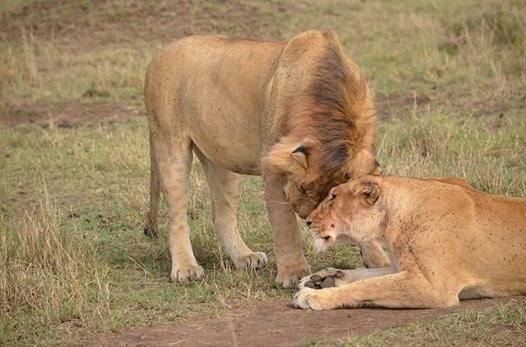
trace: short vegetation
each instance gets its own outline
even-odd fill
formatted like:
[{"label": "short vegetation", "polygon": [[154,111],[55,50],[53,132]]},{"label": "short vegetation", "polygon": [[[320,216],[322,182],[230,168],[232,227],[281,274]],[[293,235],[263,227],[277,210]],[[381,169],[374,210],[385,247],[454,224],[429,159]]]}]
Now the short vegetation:
[{"label": "short vegetation", "polygon": [[[306,29],[330,26],[338,33],[347,52],[364,71],[375,94],[381,124],[377,148],[385,173],[410,176],[451,175],[462,177],[478,189],[493,193],[526,197],[526,4],[522,1],[309,1],[158,1],[53,1],[9,0],[1,3],[0,8],[0,345],[55,345],[79,340],[132,325],[156,325],[181,318],[192,312],[213,317],[228,309],[270,300],[290,300],[292,292],[272,284],[275,273],[271,234],[264,207],[261,179],[244,177],[238,218],[242,235],[251,249],[268,253],[269,265],[260,272],[236,271],[214,236],[206,181],[198,163],[193,168],[189,214],[196,257],[207,273],[205,281],[180,286],[168,282],[169,260],[165,232],[158,241],[145,238],[141,231],[147,209],[149,168],[147,123],[141,99],[146,65],[160,47],[171,40],[194,33],[216,33],[284,40]],[[525,345],[526,309],[520,302],[511,302],[487,311],[458,313],[443,319],[341,340],[342,345],[463,345],[468,344]],[[339,246],[324,254],[317,254],[305,232],[304,243],[307,256],[314,270],[327,266],[350,268],[362,265],[356,248]],[[323,338],[312,338],[306,345],[323,345]]]}]

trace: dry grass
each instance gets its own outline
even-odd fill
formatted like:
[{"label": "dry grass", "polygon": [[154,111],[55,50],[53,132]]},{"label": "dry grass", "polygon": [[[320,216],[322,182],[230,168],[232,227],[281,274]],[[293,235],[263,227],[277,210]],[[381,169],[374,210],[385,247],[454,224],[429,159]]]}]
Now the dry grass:
[{"label": "dry grass", "polygon": [[[429,321],[413,323],[406,326],[392,328],[385,331],[379,331],[363,336],[350,336],[341,340],[339,346],[346,346],[459,346],[517,346],[526,344],[526,336],[523,331],[526,326],[526,305],[522,302],[511,302],[497,307],[481,311],[468,311]],[[328,344],[319,344],[323,346]]]},{"label": "dry grass", "polygon": [[[12,109],[19,118],[33,105],[74,105],[67,110],[73,114],[88,101],[111,102],[125,105],[141,103],[144,69],[157,48],[171,39],[196,32],[211,32],[285,39],[303,30],[329,25],[338,32],[348,52],[365,71],[377,93],[398,100],[397,96],[427,96],[428,102],[423,106],[414,101],[381,105],[383,118],[378,147],[380,160],[387,173],[412,176],[458,175],[484,191],[522,196],[526,194],[526,145],[525,120],[526,60],[526,6],[520,1],[363,2],[359,1],[209,2],[200,0],[147,2],[111,0],[95,6],[88,2],[29,2],[11,0],[0,5],[2,35],[0,45],[0,117],[9,117]],[[193,311],[208,315],[270,299],[290,297],[291,293],[274,285],[275,268],[270,230],[263,204],[261,180],[252,177],[243,179],[239,214],[240,232],[252,249],[268,253],[270,265],[259,272],[236,271],[213,234],[206,181],[198,164],[192,171],[190,219],[195,255],[209,276],[203,282],[182,286],[168,283],[169,259],[164,233],[158,243],[147,239],[140,233],[148,195],[148,145],[145,118],[133,118],[112,123],[95,118],[81,121],[79,126],[61,126],[53,112],[41,115],[39,126],[0,127],[0,345],[41,344],[53,345],[134,324],[156,324],[180,318]],[[341,245],[322,255],[315,252],[308,237],[303,233],[306,254],[314,269],[330,266],[349,268],[361,265],[357,251]],[[506,322],[524,309],[510,304],[498,315],[474,317],[476,322]],[[473,316],[459,314],[460,321]],[[491,330],[478,336],[491,336]]]},{"label": "dry grass", "polygon": [[[36,336],[45,341],[51,334],[45,327],[56,327],[58,333],[68,332],[72,328],[84,327],[95,328],[109,311],[110,295],[107,276],[109,268],[100,262],[96,255],[96,250],[93,245],[83,238],[77,227],[72,224],[68,229],[64,224],[61,212],[47,200],[32,211],[22,211],[18,219],[0,217],[0,281],[1,295],[0,314],[3,318],[0,325],[3,332],[17,331],[16,339],[20,342],[31,340]],[[12,343],[17,340],[7,340]]]}]

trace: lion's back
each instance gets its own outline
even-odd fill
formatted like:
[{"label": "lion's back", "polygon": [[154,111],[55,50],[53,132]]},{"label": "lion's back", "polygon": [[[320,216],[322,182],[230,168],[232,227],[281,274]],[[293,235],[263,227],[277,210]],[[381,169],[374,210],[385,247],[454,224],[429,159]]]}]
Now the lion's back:
[{"label": "lion's back", "polygon": [[263,131],[260,126],[263,113],[263,102],[267,88],[279,59],[284,43],[277,41],[263,41],[247,39],[232,39],[221,36],[191,36],[174,42],[164,47],[152,61],[147,71],[145,83],[145,100],[150,127],[162,129],[187,129],[193,143],[204,155],[215,163],[234,172],[255,174],[259,172],[259,158],[261,150]]}]

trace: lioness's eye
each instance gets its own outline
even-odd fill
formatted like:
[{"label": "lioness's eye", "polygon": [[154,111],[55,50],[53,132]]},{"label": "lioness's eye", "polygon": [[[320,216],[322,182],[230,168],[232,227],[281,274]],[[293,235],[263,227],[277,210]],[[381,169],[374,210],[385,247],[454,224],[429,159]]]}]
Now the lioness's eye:
[{"label": "lioness's eye", "polygon": [[329,201],[331,201],[335,199],[336,197],[336,195],[332,193],[329,193]]}]

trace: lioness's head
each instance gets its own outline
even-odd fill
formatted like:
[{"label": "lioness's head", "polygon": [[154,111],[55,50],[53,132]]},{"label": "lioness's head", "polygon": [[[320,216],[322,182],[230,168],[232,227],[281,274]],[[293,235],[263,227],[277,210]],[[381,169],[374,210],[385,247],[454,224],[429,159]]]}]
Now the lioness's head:
[{"label": "lioness's head", "polygon": [[335,242],[355,243],[377,239],[385,224],[385,210],[381,201],[382,192],[381,185],[381,176],[364,176],[332,188],[323,202],[310,214],[306,220],[318,250],[323,251]]},{"label": "lioness's head", "polygon": [[357,151],[350,151],[342,145],[342,150],[333,150],[329,155],[327,150],[322,150],[324,144],[310,139],[305,139],[301,141],[291,141],[286,138],[272,147],[265,159],[265,163],[273,172],[286,176],[286,182],[284,188],[287,199],[297,214],[304,219],[309,215],[327,195],[331,188],[352,178],[363,175],[377,175],[381,173],[381,168],[370,148],[362,148]]}]

